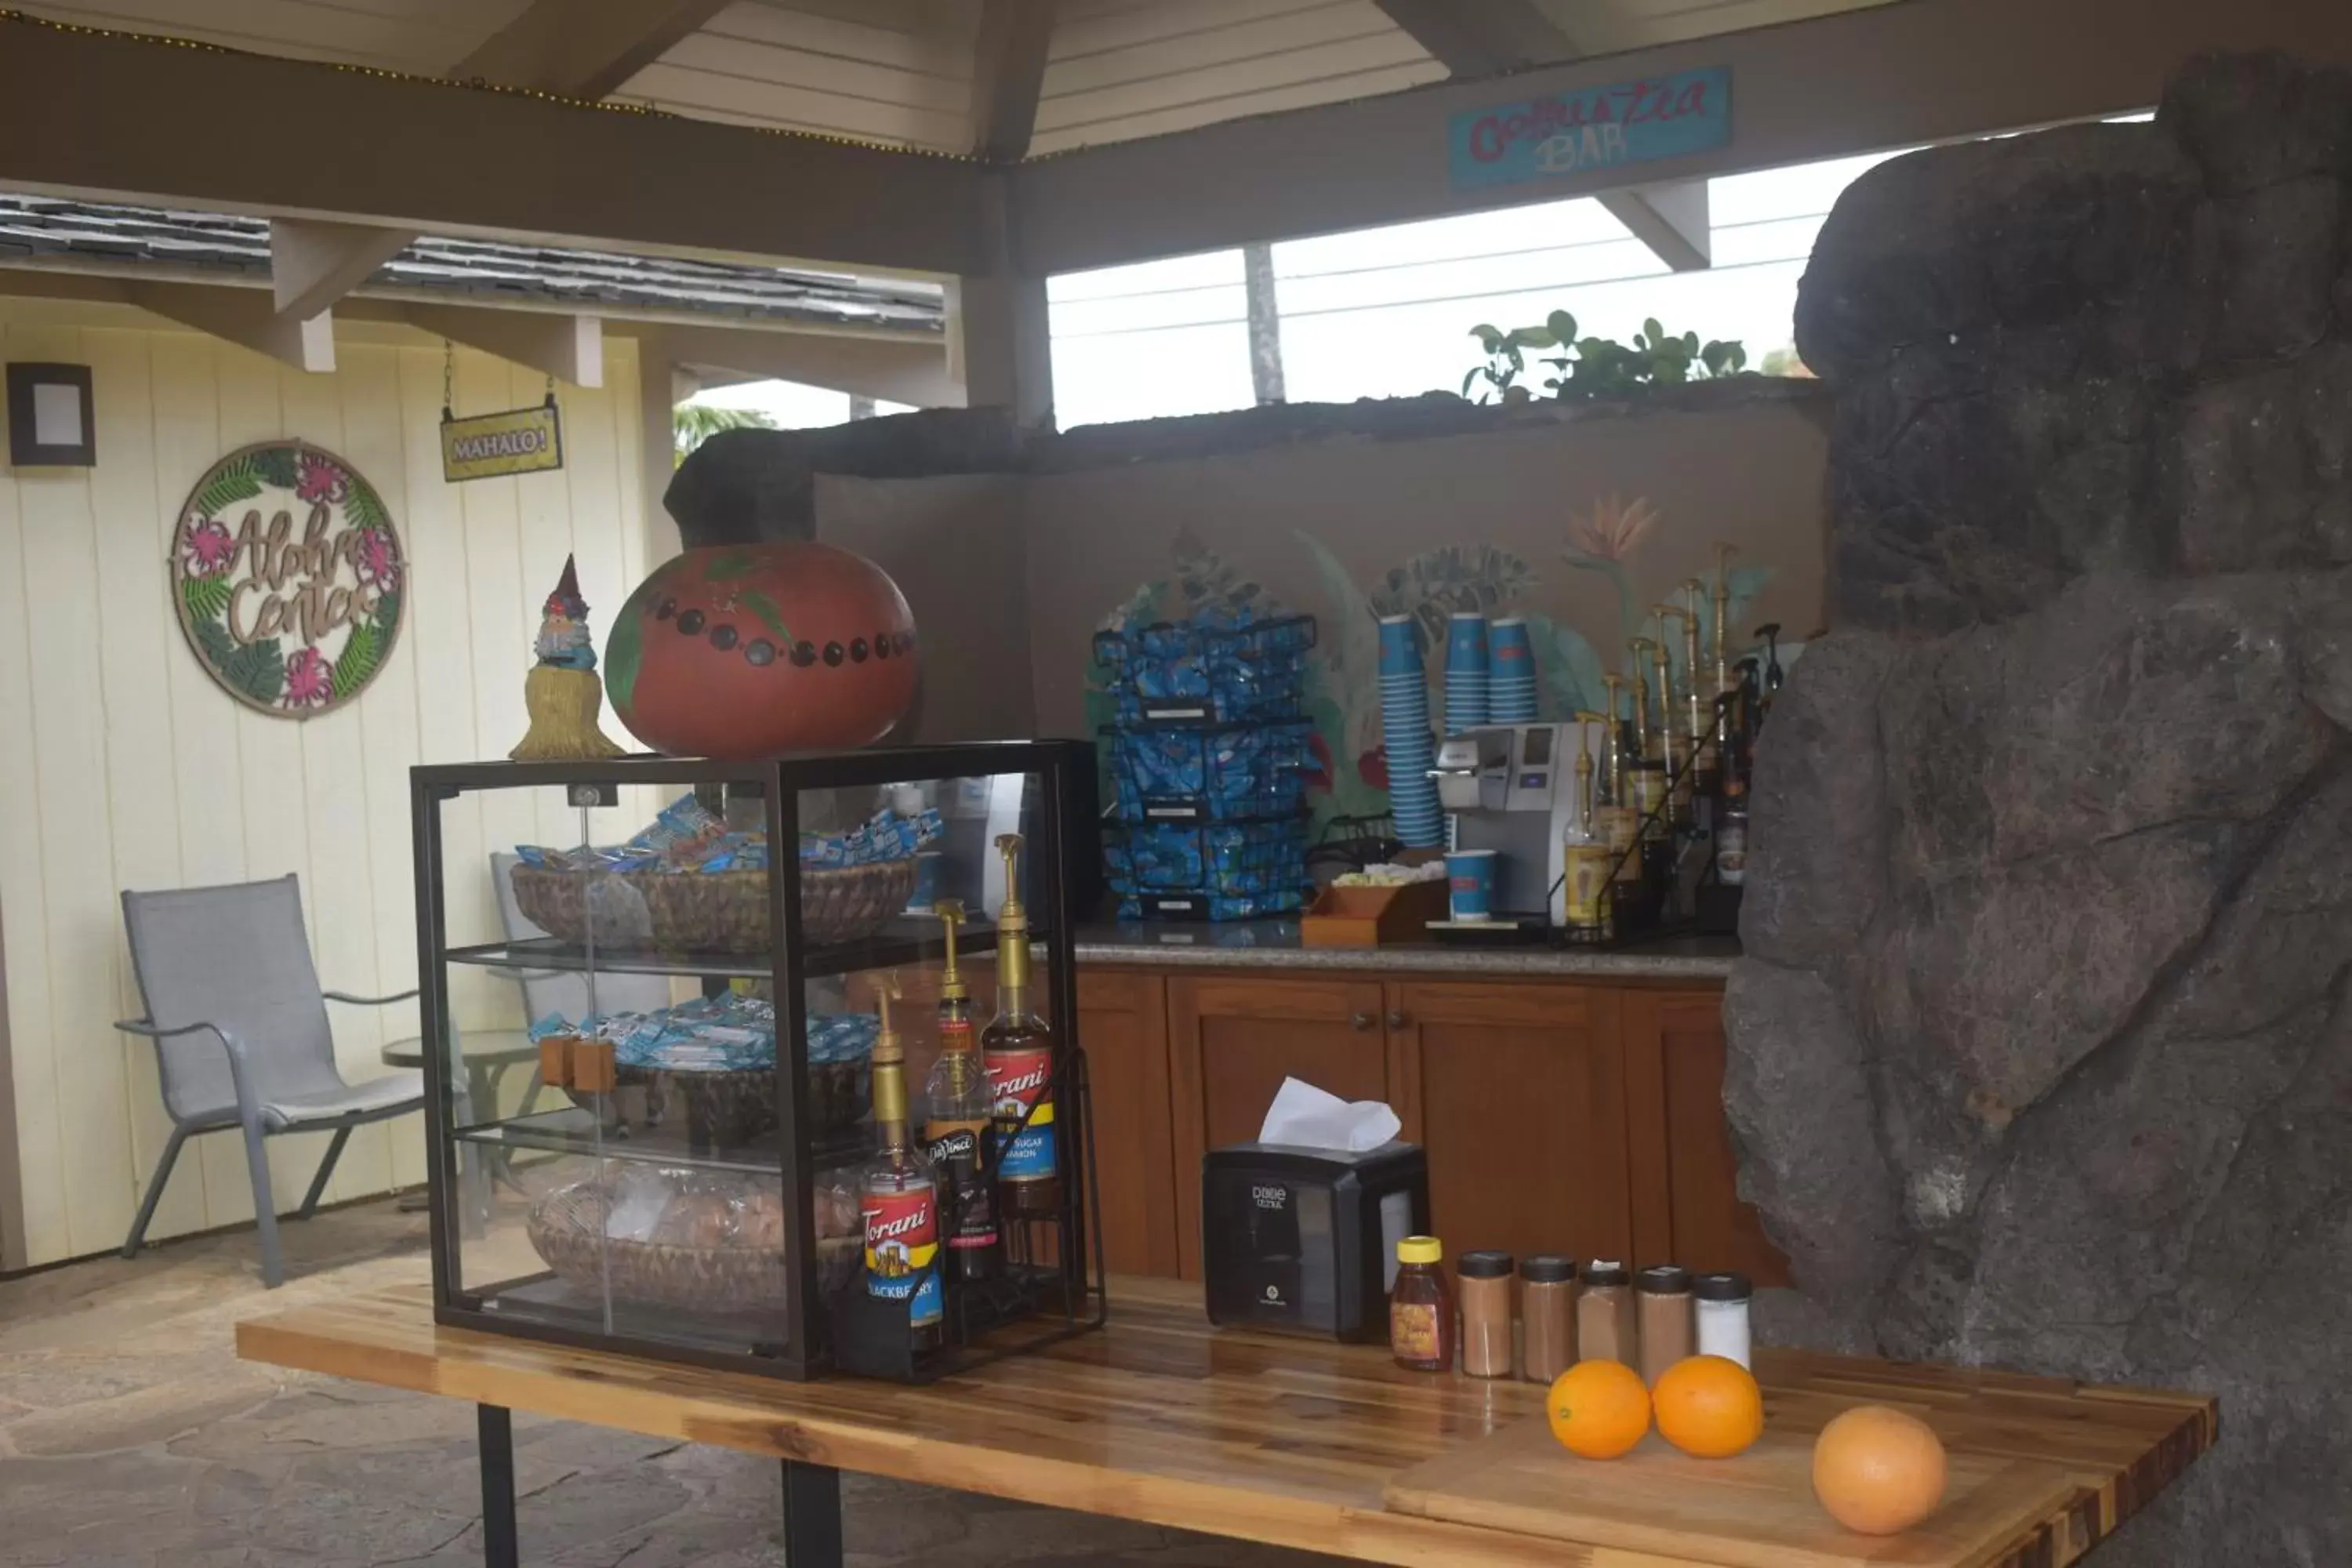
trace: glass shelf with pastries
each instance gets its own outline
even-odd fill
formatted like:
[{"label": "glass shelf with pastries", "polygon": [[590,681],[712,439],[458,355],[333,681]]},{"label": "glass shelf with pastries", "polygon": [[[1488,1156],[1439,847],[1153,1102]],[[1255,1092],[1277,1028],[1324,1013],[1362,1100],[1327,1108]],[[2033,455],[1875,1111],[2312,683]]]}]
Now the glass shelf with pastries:
[{"label": "glass shelf with pastries", "polygon": [[[799,1378],[845,1369],[916,1379],[939,1375],[984,1342],[990,1354],[1099,1321],[1098,1248],[1085,1242],[1083,1070],[1072,1030],[1070,856],[1090,815],[1092,758],[1075,742],[1010,742],[724,763],[631,757],[608,763],[433,765],[413,775],[434,1150],[436,1315],[441,1321]],[[890,1240],[868,1256],[866,1177],[888,1124],[919,1138],[951,938],[940,907],[968,913],[953,937],[986,1004],[1011,942],[1038,985],[1034,1015],[1060,1027],[1042,1060],[1048,1121],[1059,1086],[1064,1165],[1055,1206],[1024,1215],[1015,1266],[950,1291],[945,1245],[911,1266]],[[536,1075],[477,1105],[438,1042],[520,1022],[539,1049]],[[908,1279],[936,1278],[929,1324],[908,1302]],[[883,996],[897,999],[898,1029],[884,1035]]]}]

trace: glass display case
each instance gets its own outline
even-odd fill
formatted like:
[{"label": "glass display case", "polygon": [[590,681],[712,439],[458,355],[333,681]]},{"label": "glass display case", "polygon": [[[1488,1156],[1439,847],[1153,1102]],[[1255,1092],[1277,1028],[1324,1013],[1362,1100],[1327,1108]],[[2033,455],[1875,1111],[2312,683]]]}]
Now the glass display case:
[{"label": "glass display case", "polygon": [[1098,1327],[1104,1315],[1084,1056],[1076,1035],[1072,872],[1094,766],[1083,742],[1032,742],[877,750],[743,763],[635,757],[603,763],[449,764],[412,771],[430,1136],[436,1317],[452,1324],[793,1377],[843,1371],[919,1381]]}]

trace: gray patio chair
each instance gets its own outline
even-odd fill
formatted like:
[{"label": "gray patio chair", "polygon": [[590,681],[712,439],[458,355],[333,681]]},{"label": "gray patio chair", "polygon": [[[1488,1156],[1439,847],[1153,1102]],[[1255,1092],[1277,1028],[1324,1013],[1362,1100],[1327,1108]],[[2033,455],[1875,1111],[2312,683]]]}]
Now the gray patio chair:
[{"label": "gray patio chair", "polygon": [[415,991],[370,999],[320,989],[310,952],[297,878],[172,891],[121,893],[132,962],[147,1016],[115,1026],[155,1041],[164,1104],[174,1124],[122,1249],[124,1258],[134,1257],[183,1144],[191,1136],[236,1127],[243,1131],[267,1286],[281,1284],[283,1267],[264,1139],[284,1132],[331,1131],[333,1135],[296,1217],[306,1219],[313,1214],[352,1127],[422,1109],[422,1075],[404,1071],[354,1086],[337,1068],[325,1002],[380,1006],[417,995]]}]

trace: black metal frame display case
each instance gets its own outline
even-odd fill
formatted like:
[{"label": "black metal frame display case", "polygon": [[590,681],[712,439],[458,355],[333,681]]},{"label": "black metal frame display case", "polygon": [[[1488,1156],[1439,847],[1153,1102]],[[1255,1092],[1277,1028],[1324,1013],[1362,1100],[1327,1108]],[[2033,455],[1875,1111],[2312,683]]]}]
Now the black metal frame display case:
[{"label": "black metal frame display case", "polygon": [[[1092,748],[1079,742],[1038,741],[893,748],[736,763],[630,756],[607,762],[442,763],[411,771],[421,994],[425,1041],[433,1278],[436,1322],[795,1380],[842,1372],[920,1382],[1099,1328],[1106,1315],[1086,1062],[1077,1037],[1073,929],[1091,845]],[[944,1313],[936,1346],[918,1347],[907,1301],[868,1291],[856,1208],[853,1170],[874,1152],[864,1081],[830,1057],[812,1069],[812,992],[845,993],[815,1023],[830,1039],[886,975],[938,978],[947,946],[940,920],[895,912],[853,941],[819,941],[832,884],[801,868],[803,830],[848,829],[876,809],[900,819],[943,808],[937,871],[971,910],[956,943],[962,959],[996,953],[1003,874],[992,839],[1003,827],[1022,833],[1034,1010],[1050,1023],[1059,1204],[1037,1218],[1003,1222],[1000,1265],[987,1280],[943,1279]],[[474,1105],[483,1075],[467,1071],[465,1022],[514,1012],[500,979],[522,994],[566,984],[602,1016],[623,988],[726,1009],[765,985],[772,1007],[773,1064],[713,1072],[627,1066],[608,1042],[630,1030],[608,1019],[587,1059],[610,1077],[554,1087],[534,1073],[520,1102]],[[451,943],[452,897],[471,935],[516,926],[487,923],[498,890],[488,852],[541,841],[561,823],[560,849],[625,841],[660,808],[689,793],[739,833],[765,833],[768,867],[723,872],[575,869],[579,928],[540,937]],[[732,878],[719,950],[681,947],[678,923],[643,913],[663,899],[716,897],[714,876]],[[900,1010],[901,1027],[927,1017],[919,984]],[[941,1274],[954,1215],[941,1203]],[[453,805],[480,798],[481,831]],[[893,912],[907,902],[903,880],[887,879]],[[561,1044],[541,1058],[570,1078]]]}]

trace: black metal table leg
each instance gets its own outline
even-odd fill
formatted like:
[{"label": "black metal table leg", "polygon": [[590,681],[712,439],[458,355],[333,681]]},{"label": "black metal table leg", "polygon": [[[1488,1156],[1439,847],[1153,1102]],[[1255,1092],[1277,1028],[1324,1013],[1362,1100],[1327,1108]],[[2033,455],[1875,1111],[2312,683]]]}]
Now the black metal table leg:
[{"label": "black metal table leg", "polygon": [[838,1470],[831,1467],[789,1459],[782,1460],[783,1490],[783,1539],[787,1568],[843,1568],[843,1542]]},{"label": "black metal table leg", "polygon": [[483,1551],[486,1568],[520,1568],[518,1542],[510,1412],[503,1406],[478,1405],[478,1443],[483,1508]]}]

